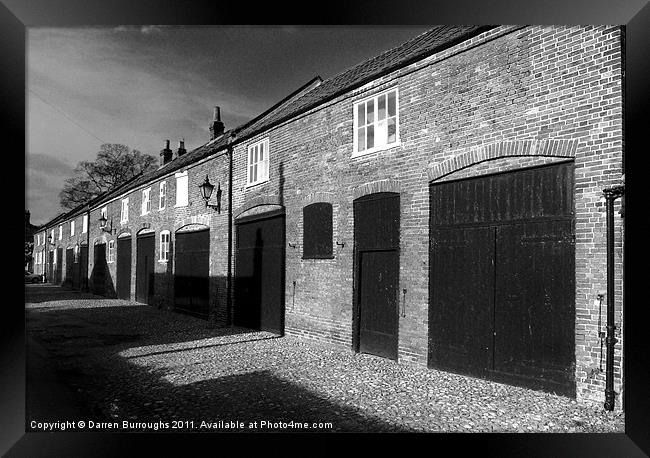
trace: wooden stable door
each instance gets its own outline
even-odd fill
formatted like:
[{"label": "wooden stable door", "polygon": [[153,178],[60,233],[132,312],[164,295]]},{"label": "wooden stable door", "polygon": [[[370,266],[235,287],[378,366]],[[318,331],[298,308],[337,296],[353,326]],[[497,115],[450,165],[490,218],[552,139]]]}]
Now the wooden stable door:
[{"label": "wooden stable door", "polygon": [[136,266],[136,301],[142,303],[149,304],[153,304],[155,276],[154,268],[155,266],[155,238],[153,233],[149,234],[137,236],[136,257],[137,255]]},{"label": "wooden stable door", "polygon": [[356,288],[355,298],[356,302],[355,325],[356,330],[355,347],[359,352],[368,353],[396,360],[398,355],[399,256],[400,199],[398,194],[390,193],[379,193],[363,197],[354,201],[355,278]]},{"label": "wooden stable door", "polygon": [[430,191],[430,291],[429,322],[429,366],[570,395],[575,395],[575,304],[575,266],[572,162],[431,185]]},{"label": "wooden stable door", "polygon": [[284,331],[284,307],[285,225],[285,215],[270,212],[237,222],[235,272],[235,305],[234,316],[235,324],[239,326],[263,330],[282,335]]},{"label": "wooden stable door", "polygon": [[203,318],[207,318],[209,310],[209,263],[210,231],[206,230],[191,232],[180,232],[176,234],[175,243],[174,307],[177,310]]}]

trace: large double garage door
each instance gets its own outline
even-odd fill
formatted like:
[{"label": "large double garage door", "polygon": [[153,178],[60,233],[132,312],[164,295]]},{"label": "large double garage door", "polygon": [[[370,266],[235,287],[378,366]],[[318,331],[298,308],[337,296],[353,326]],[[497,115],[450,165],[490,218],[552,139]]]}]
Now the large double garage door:
[{"label": "large double garage door", "polygon": [[429,366],[575,396],[574,365],[575,288],[573,201],[573,169],[571,163],[562,164],[430,185],[430,261]]}]

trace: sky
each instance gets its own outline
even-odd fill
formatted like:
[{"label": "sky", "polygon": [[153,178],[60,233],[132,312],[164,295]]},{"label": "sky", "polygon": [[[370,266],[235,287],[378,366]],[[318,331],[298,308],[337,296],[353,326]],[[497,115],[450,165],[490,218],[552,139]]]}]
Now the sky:
[{"label": "sky", "polygon": [[95,28],[27,28],[26,133],[26,207],[31,213],[31,224],[43,224],[65,210],[59,206],[58,195],[66,178],[72,176],[77,162],[94,159],[102,143],[119,143],[157,157],[167,138],[173,150],[182,138],[188,151],[209,141],[209,126],[215,104],[219,106],[226,129],[233,128],[255,117],[316,76],[326,79],[404,42],[427,30],[430,26],[375,27],[227,26],[149,26]]}]

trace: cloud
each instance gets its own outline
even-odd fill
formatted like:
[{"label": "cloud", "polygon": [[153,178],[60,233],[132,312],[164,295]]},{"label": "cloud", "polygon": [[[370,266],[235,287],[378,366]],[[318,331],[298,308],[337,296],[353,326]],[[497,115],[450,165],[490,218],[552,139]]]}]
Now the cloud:
[{"label": "cloud", "polygon": [[32,223],[37,225],[45,223],[63,211],[58,202],[58,195],[62,188],[64,181],[73,174],[74,167],[65,161],[46,154],[29,154],[26,158],[25,196],[26,200],[25,204],[31,213]]}]

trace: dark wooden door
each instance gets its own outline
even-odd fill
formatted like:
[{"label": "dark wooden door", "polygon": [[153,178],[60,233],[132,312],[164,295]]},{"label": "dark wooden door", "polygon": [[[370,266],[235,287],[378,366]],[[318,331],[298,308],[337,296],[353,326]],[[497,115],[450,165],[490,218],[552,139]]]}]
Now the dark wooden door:
[{"label": "dark wooden door", "polygon": [[574,370],[575,276],[572,163],[564,163],[432,185],[430,191],[430,293],[429,322],[429,366],[570,395],[575,395]]},{"label": "dark wooden door", "polygon": [[117,245],[117,250],[116,279],[117,283],[116,288],[117,297],[126,300],[130,300],[131,291],[132,253],[132,241],[131,237],[118,238]]},{"label": "dark wooden door", "polygon": [[79,264],[79,274],[80,278],[79,287],[84,289],[88,287],[88,245],[80,245]]},{"label": "dark wooden door", "polygon": [[94,259],[92,277],[93,293],[99,295],[106,295],[106,277],[107,271],[106,248],[106,243],[94,245]]},{"label": "dark wooden door", "polygon": [[210,231],[206,230],[194,232],[180,232],[175,235],[175,262],[174,289],[175,309],[204,318],[208,318],[209,308],[209,259]]},{"label": "dark wooden door", "polygon": [[153,302],[155,273],[154,274],[155,260],[155,237],[153,233],[151,234],[141,235],[137,237],[136,283],[136,301],[143,303],[150,304]]},{"label": "dark wooden door", "polygon": [[77,253],[77,258],[75,263],[74,256],[74,250],[73,252],[73,258],[72,281],[72,288],[78,290],[81,288],[81,272],[80,268],[81,266],[79,257],[79,253]]},{"label": "dark wooden door", "polygon": [[58,284],[62,284],[63,269],[63,265],[64,261],[63,256],[63,249],[61,248],[57,248],[57,255],[56,274],[56,278],[55,282]]},{"label": "dark wooden door", "polygon": [[497,250],[498,268],[496,274],[494,371],[513,375],[523,379],[539,379],[539,386],[545,385],[553,391],[567,391],[562,387],[570,387],[574,376],[574,325],[575,321],[574,298],[574,259],[573,222],[557,220],[514,224],[497,228]]},{"label": "dark wooden door", "polygon": [[285,219],[284,214],[273,214],[249,220],[241,220],[237,222],[237,230],[235,276],[235,298],[234,323],[239,326],[263,330],[282,335],[284,331],[284,311]]},{"label": "dark wooden door", "polygon": [[399,195],[392,193],[379,193],[360,198],[354,201],[354,220],[356,300],[355,326],[356,330],[355,347],[360,352],[372,354],[396,360],[398,355],[399,255],[399,236],[400,210]]},{"label": "dark wooden door", "polygon": [[75,249],[71,248],[66,249],[65,268],[65,278],[64,283],[69,286],[72,286],[73,282],[74,255],[74,250]]},{"label": "dark wooden door", "polygon": [[430,348],[436,349],[431,353],[431,362],[437,366],[478,376],[483,376],[487,370],[491,368],[493,340],[492,329],[492,315],[494,296],[494,232],[492,228],[478,227],[466,227],[458,230],[445,228],[432,231],[432,269],[431,302],[437,306],[430,308]]},{"label": "dark wooden door", "polygon": [[51,283],[55,283],[54,262],[54,252],[52,249],[50,252],[49,250],[48,268],[47,277],[47,281]]}]

